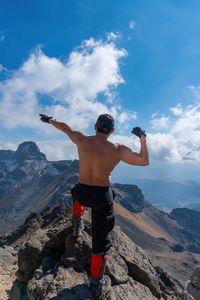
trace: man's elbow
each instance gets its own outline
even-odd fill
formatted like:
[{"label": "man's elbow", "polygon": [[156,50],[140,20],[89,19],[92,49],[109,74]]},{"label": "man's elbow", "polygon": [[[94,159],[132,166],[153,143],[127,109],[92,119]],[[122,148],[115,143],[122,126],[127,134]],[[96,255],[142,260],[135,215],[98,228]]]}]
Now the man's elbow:
[{"label": "man's elbow", "polygon": [[143,163],[143,166],[145,166],[149,165],[149,160],[145,160]]}]

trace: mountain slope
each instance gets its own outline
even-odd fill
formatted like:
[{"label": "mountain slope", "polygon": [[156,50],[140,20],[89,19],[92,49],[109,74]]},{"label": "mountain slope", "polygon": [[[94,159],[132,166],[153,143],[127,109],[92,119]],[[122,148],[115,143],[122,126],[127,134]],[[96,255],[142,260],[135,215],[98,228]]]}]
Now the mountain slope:
[{"label": "mountain slope", "polygon": [[[36,213],[48,207],[59,205],[66,205],[71,206],[72,202],[70,191],[73,186],[78,180],[78,161],[64,161],[52,162],[47,160],[45,155],[41,152],[35,143],[31,142],[24,142],[18,147],[17,152],[0,150],[0,187],[3,192],[0,195],[0,234],[13,230],[23,223],[30,213]],[[115,210],[117,222],[125,233],[136,243],[142,247],[155,263],[163,267],[178,279],[183,281],[187,280],[190,271],[193,266],[200,262],[200,243],[197,231],[200,231],[199,227],[191,229],[185,223],[181,223],[177,220],[173,220],[171,215],[158,210],[147,202],[144,197],[141,190],[135,185],[121,184],[113,184],[112,187],[116,193],[115,204]],[[4,238],[0,236],[0,246],[3,242]],[[190,214],[190,218],[193,218],[193,214]]]},{"label": "mountain slope", "polygon": [[145,209],[140,213],[134,214],[127,210],[123,207],[116,203],[115,206],[115,211],[117,223],[128,236],[136,243],[142,247],[155,264],[159,265],[175,278],[179,280],[183,283],[188,280],[191,270],[200,263],[199,238],[192,233],[186,230],[174,220],[170,219],[168,215],[151,206]]},{"label": "mountain slope", "polygon": [[46,206],[54,204],[68,204],[70,200],[70,190],[75,182],[77,182],[78,166],[78,161],[67,161],[53,162],[47,161],[46,157],[33,142],[25,142],[18,146],[17,152],[1,150],[0,153],[0,215],[0,234],[4,233],[7,231],[15,229],[18,225],[22,224],[27,216],[33,211],[39,211]]}]

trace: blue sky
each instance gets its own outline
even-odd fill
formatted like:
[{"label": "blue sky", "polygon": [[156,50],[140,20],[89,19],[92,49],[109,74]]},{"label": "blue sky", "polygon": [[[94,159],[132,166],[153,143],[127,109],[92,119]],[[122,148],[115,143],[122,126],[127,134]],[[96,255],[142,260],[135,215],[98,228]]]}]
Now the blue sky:
[{"label": "blue sky", "polygon": [[48,113],[80,130],[93,134],[93,125],[99,112],[108,111],[114,114],[116,121],[116,131],[111,140],[124,143],[138,151],[139,145],[137,140],[130,132],[133,126],[140,126],[147,131],[151,162],[149,167],[139,168],[121,164],[114,173],[114,179],[125,180],[125,172],[129,177],[190,178],[198,178],[200,155],[200,84],[199,80],[200,60],[200,34],[199,1],[100,1],[52,1],[6,1],[0,0],[0,9],[0,149],[15,149],[23,140],[34,140],[49,159],[72,159],[78,156],[71,142],[61,133],[39,121],[37,114],[42,112]]}]

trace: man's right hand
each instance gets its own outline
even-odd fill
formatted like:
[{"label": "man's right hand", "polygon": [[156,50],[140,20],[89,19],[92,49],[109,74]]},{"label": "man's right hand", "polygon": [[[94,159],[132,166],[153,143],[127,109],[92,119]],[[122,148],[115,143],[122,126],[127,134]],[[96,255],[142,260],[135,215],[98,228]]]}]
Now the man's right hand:
[{"label": "man's right hand", "polygon": [[134,127],[132,131],[132,133],[139,137],[140,139],[142,135],[146,137],[146,134],[144,130],[143,130],[139,127]]},{"label": "man's right hand", "polygon": [[43,114],[39,114],[40,118],[41,116],[40,120],[44,122],[49,123],[49,120],[53,118],[51,117],[50,117],[47,115]]}]

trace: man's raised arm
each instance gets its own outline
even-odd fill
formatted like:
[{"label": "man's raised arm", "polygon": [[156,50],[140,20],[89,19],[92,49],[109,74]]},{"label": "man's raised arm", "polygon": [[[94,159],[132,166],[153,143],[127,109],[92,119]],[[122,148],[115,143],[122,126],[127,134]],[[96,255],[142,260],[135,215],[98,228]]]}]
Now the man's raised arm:
[{"label": "man's raised arm", "polygon": [[146,136],[145,132],[140,129],[142,128],[137,127],[133,129],[132,133],[139,137],[140,139],[141,146],[140,151],[140,153],[137,153],[132,150],[124,145],[120,145],[119,147],[120,153],[120,159],[125,162],[129,164],[140,166],[144,166],[149,165],[149,157],[148,150],[146,142]]},{"label": "man's raised arm", "polygon": [[85,137],[87,136],[87,135],[79,131],[75,130],[67,124],[62,122],[59,122],[55,120],[53,120],[53,118],[43,114],[40,114],[41,120],[42,121],[48,123],[52,125],[56,128],[62,131],[67,134],[72,141],[73,142],[76,144]]}]

